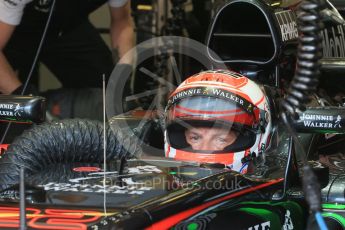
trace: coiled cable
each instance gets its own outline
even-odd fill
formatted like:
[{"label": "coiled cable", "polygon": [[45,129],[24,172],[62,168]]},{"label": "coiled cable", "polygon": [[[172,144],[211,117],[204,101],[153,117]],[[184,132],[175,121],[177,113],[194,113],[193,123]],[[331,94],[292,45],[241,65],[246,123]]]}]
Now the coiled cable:
[{"label": "coiled cable", "polygon": [[291,119],[297,119],[298,117],[297,110],[303,111],[306,109],[306,105],[310,102],[310,97],[316,90],[318,86],[318,80],[320,73],[320,60],[322,57],[322,42],[321,31],[323,28],[321,12],[326,6],[325,0],[305,0],[300,4],[297,18],[298,22],[298,29],[300,34],[298,47],[296,71],[285,98],[281,103],[283,111],[281,117],[285,124],[301,154],[302,154],[303,165],[303,179],[302,179],[304,195],[312,214],[309,218],[309,222],[315,217],[321,230],[328,229],[320,212],[322,210],[321,205],[321,195],[320,186],[316,177],[310,165],[308,164],[306,152],[301,144],[295,131],[290,125]]},{"label": "coiled cable", "polygon": [[294,118],[298,117],[296,110],[304,111],[306,107],[305,106],[310,100],[310,95],[315,92],[318,85],[318,78],[320,74],[320,60],[322,56],[322,43],[321,30],[323,29],[323,25],[321,21],[321,15],[320,11],[324,8],[326,4],[324,0],[306,0],[301,3],[299,14],[297,18],[300,37],[298,46],[297,63],[295,75],[289,87],[287,96],[282,102],[282,106],[284,111]]}]

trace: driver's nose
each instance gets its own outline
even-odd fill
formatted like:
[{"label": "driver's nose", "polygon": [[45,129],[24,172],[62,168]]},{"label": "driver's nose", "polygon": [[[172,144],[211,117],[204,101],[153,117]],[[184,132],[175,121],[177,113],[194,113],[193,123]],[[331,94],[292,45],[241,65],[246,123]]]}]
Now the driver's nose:
[{"label": "driver's nose", "polygon": [[206,150],[204,151],[208,150],[212,150],[216,147],[214,146],[213,146],[211,142],[207,141],[202,142],[199,146],[199,150]]}]

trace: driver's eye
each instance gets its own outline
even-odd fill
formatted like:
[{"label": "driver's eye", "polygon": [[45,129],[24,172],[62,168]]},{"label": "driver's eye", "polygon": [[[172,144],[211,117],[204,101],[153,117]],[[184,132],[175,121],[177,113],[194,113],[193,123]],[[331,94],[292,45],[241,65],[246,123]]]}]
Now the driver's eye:
[{"label": "driver's eye", "polygon": [[226,143],[228,141],[224,138],[217,138],[217,141],[221,143]]},{"label": "driver's eye", "polygon": [[192,141],[195,142],[199,140],[200,140],[200,136],[196,135],[192,135],[188,138]]}]

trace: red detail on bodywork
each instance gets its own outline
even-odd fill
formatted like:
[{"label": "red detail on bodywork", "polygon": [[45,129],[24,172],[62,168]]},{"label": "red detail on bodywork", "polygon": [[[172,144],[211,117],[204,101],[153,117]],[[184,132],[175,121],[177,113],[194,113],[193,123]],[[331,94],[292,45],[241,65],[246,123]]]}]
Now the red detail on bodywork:
[{"label": "red detail on bodywork", "polygon": [[10,144],[1,144],[0,147],[0,156],[2,154],[8,149],[9,145]]},{"label": "red detail on bodywork", "polygon": [[179,213],[171,216],[155,223],[145,229],[167,229],[172,227],[181,221],[192,216],[193,215],[203,210],[212,206],[220,203],[229,199],[243,195],[254,191],[283,181],[283,177],[279,179],[273,180],[266,183],[261,184],[257,186],[248,188],[240,191],[208,202],[198,206]]},{"label": "red detail on bodywork", "polygon": [[53,105],[51,109],[51,113],[55,116],[59,116],[61,113],[61,109],[59,104],[57,103]]},{"label": "red detail on bodywork", "polygon": [[72,169],[74,170],[72,171],[79,172],[97,172],[101,171],[101,168],[97,167],[77,167]]},{"label": "red detail on bodywork", "polygon": [[[19,208],[11,207],[0,207],[0,228],[19,228]],[[38,209],[30,208],[26,208],[27,221],[28,220],[32,218],[31,216],[34,215],[39,215],[41,211]]]},{"label": "red detail on bodywork", "polygon": [[[97,211],[87,210],[75,210],[53,209],[48,209],[42,210],[34,208],[26,208],[26,213],[27,225],[29,228],[44,229],[54,229],[75,230],[79,229],[82,230],[87,229],[87,223],[91,223],[95,222],[100,219],[103,215],[103,213]],[[19,208],[9,207],[0,207],[0,228],[19,228]]]}]

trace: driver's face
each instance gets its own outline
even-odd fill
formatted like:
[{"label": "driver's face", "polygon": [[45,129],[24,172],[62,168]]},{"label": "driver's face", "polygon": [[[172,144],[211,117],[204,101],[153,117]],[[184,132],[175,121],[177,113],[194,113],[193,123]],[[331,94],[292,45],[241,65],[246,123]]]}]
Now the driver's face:
[{"label": "driver's face", "polygon": [[223,128],[209,127],[194,127],[186,130],[185,135],[187,143],[190,144],[193,150],[201,150],[218,151],[222,150],[229,145],[230,145],[238,138],[238,133],[235,131]]}]

